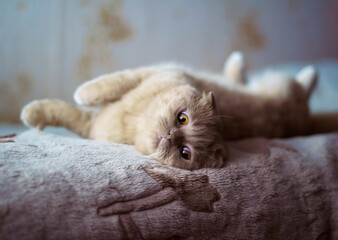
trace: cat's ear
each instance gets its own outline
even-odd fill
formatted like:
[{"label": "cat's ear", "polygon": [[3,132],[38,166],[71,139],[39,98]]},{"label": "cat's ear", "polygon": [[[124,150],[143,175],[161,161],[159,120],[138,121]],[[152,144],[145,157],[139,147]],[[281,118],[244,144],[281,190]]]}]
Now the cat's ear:
[{"label": "cat's ear", "polygon": [[216,105],[213,93],[212,92],[206,93],[203,91],[202,98],[208,105],[212,107],[212,109],[216,109]]},{"label": "cat's ear", "polygon": [[315,68],[315,67],[310,65],[301,69],[296,76],[296,81],[301,85],[305,92],[307,96],[308,98],[315,87],[317,83],[318,77],[318,72]]}]

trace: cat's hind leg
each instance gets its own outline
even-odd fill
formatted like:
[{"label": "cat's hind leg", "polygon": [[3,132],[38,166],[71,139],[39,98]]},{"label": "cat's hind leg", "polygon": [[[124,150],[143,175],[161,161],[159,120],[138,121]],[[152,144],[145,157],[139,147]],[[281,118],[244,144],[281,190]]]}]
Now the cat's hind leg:
[{"label": "cat's hind leg", "polygon": [[297,82],[301,85],[307,97],[308,98],[309,98],[317,83],[318,79],[318,73],[314,66],[309,65],[301,69],[297,74],[295,78]]},{"label": "cat's hind leg", "polygon": [[65,127],[81,136],[85,137],[89,137],[90,128],[93,116],[93,112],[88,110],[83,110],[75,106],[70,104],[63,101],[57,100],[46,99],[42,100],[36,100],[28,104],[22,109],[21,114],[21,119],[25,125],[40,129],[41,130],[46,126],[50,126]]},{"label": "cat's hind leg", "polygon": [[146,68],[142,68],[133,70],[126,70],[110,74],[103,75],[93,80],[87,82],[83,84],[77,88],[74,94],[74,99],[77,104],[91,106],[89,105],[103,104],[115,101],[121,98],[121,96],[125,94],[131,90],[135,88],[145,79],[152,75],[156,70],[151,67]]},{"label": "cat's hind leg", "polygon": [[247,68],[245,60],[243,54],[240,52],[232,52],[228,58],[224,65],[223,72],[223,73],[226,78],[226,79],[238,84],[246,84],[246,68]]},{"label": "cat's hind leg", "polygon": [[247,86],[249,91],[254,94],[262,96],[265,96],[276,99],[279,98],[285,99],[286,98],[303,96],[307,101],[315,87],[317,82],[318,76],[317,70],[312,66],[306,66],[299,71],[295,77],[290,76],[282,72],[271,70],[266,71],[256,76],[251,80]]}]

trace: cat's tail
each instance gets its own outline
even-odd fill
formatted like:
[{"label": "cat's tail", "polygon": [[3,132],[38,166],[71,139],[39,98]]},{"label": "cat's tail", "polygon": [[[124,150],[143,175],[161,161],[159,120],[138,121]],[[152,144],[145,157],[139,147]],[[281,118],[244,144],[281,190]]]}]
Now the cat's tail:
[{"label": "cat's tail", "polygon": [[83,137],[89,137],[94,114],[93,110],[85,110],[60,100],[45,99],[43,100],[36,100],[28,104],[22,109],[21,114],[21,119],[23,123],[27,126],[33,127],[42,130],[46,126],[65,127],[71,131]]},{"label": "cat's tail", "polygon": [[310,125],[309,134],[324,133],[336,131],[338,131],[338,112],[332,112],[328,113],[322,113],[312,114],[310,117]]}]

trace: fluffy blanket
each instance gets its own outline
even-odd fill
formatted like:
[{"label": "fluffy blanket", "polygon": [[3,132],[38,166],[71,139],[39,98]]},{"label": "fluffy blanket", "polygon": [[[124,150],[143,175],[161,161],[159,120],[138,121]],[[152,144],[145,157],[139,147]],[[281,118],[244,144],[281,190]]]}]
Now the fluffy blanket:
[{"label": "fluffy blanket", "polygon": [[201,239],[338,239],[338,133],[281,140],[269,140],[261,138],[243,140],[229,143],[230,156],[225,167],[221,169],[202,169],[195,171],[189,171],[167,167],[140,154],[130,146],[61,136],[30,130],[16,137],[9,138],[0,142],[0,239]]}]

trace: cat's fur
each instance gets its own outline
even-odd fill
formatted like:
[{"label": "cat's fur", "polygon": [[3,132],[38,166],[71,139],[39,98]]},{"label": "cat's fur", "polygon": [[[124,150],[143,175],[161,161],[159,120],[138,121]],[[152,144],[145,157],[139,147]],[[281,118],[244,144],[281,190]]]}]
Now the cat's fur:
[{"label": "cat's fur", "polygon": [[[137,150],[171,166],[188,169],[197,169],[203,167],[221,167],[227,155],[225,140],[231,140],[248,137],[261,136],[272,138],[277,137],[285,137],[311,133],[312,121],[308,108],[308,99],[317,79],[317,74],[313,67],[304,68],[295,78],[279,73],[273,72],[262,77],[261,83],[245,84],[246,80],[243,56],[239,53],[234,53],[230,57],[225,66],[226,81],[223,77],[197,73],[176,65],[155,66],[123,71],[105,75],[84,84],[77,89],[74,95],[74,99],[78,104],[90,106],[100,104],[104,104],[101,110],[85,109],[57,100],[41,100],[30,103],[22,111],[21,118],[25,124],[41,129],[48,125],[63,126],[75,132],[84,137],[99,140],[110,141],[135,145]],[[178,120],[179,112],[186,112],[189,116],[189,124],[181,125]],[[190,160],[182,158],[182,146],[189,147],[191,154]]]}]

